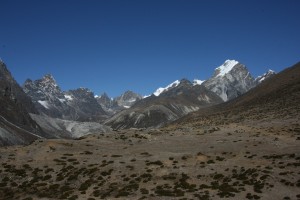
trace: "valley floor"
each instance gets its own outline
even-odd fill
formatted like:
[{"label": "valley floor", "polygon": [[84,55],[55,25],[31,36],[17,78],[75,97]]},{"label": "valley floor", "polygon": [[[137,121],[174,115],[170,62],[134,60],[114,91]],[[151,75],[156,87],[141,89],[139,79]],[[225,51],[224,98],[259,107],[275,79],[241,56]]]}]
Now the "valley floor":
[{"label": "valley floor", "polygon": [[77,140],[38,140],[27,146],[20,146],[4,147],[0,149],[0,199],[134,199],[262,199],[300,199],[300,124],[295,118],[286,120],[260,121],[224,125],[216,127],[184,128],[171,127],[158,130],[140,130],[136,129],[112,132],[105,134],[93,134]]}]

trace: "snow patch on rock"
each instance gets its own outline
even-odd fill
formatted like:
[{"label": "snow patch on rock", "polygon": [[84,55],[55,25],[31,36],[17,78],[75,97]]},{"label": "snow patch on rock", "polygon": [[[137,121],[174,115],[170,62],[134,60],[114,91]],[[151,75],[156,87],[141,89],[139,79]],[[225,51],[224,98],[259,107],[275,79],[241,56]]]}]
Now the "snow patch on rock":
[{"label": "snow patch on rock", "polygon": [[225,63],[217,68],[215,69],[220,72],[218,73],[217,77],[219,76],[223,76],[231,71],[235,65],[237,65],[239,62],[235,60],[226,60]]},{"label": "snow patch on rock", "polygon": [[194,79],[193,82],[193,86],[197,85],[201,85],[204,81],[196,79]]},{"label": "snow patch on rock", "polygon": [[47,109],[51,109],[50,108],[48,101],[44,101],[40,100],[37,102],[39,103],[44,107]]}]

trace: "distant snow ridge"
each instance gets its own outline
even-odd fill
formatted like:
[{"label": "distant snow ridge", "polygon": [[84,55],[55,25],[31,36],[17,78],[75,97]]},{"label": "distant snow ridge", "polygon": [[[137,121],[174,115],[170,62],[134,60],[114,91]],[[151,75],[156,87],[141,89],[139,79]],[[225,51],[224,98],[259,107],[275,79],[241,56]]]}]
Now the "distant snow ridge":
[{"label": "distant snow ridge", "polygon": [[276,74],[276,72],[270,69],[267,71],[267,72],[262,75],[257,77],[255,80],[256,84],[260,84],[261,83],[272,76]]},{"label": "distant snow ridge", "polygon": [[162,93],[167,91],[172,88],[176,87],[181,83],[179,82],[181,81],[177,80],[175,81],[164,88],[161,87],[156,90],[153,94],[156,96],[158,96]]},{"label": "distant snow ridge", "polygon": [[142,98],[144,99],[150,97],[152,95],[144,95]]},{"label": "distant snow ridge", "polygon": [[196,79],[194,79],[193,82],[193,86],[197,85],[201,85],[205,80],[204,81]]},{"label": "distant snow ridge", "polygon": [[234,60],[226,60],[225,63],[217,68],[216,67],[216,71],[218,71],[218,73],[217,77],[219,76],[223,76],[231,71],[233,67],[239,63],[238,61]]}]

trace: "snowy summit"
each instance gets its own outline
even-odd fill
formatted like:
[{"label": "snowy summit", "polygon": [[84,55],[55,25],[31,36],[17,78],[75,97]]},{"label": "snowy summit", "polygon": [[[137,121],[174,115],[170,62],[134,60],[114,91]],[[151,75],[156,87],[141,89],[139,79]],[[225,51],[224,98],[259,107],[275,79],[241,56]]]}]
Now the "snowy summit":
[{"label": "snowy summit", "polygon": [[156,90],[153,94],[156,96],[158,96],[162,93],[169,90],[170,89],[176,87],[181,83],[179,82],[181,81],[177,80],[175,81],[164,88],[161,87]]},{"label": "snowy summit", "polygon": [[219,72],[217,76],[223,76],[231,71],[233,67],[239,63],[238,61],[234,60],[226,60],[225,63],[217,68],[215,68],[217,69],[215,70]]}]

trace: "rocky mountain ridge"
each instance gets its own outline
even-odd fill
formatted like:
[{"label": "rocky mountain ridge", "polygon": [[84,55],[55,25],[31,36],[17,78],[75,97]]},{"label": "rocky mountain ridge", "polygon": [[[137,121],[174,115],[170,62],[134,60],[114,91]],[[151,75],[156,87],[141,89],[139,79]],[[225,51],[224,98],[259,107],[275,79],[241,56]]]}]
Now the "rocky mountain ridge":
[{"label": "rocky mountain ridge", "polygon": [[24,82],[23,88],[25,93],[30,96],[33,102],[40,113],[51,117],[77,121],[93,121],[102,120],[107,117],[107,114],[98,103],[94,97],[94,93],[86,88],[80,88],[73,90],[66,91],[62,91],[56,82],[52,75],[47,74],[43,78],[33,81],[29,79]]},{"label": "rocky mountain ridge", "polygon": [[[62,119],[86,121],[93,121],[106,118],[106,124],[115,128],[130,128],[134,127],[145,128],[162,126],[167,123],[199,109],[233,99],[243,94],[261,82],[261,80],[271,77],[274,73],[269,72],[256,79],[253,78],[246,66],[234,60],[226,60],[222,65],[216,68],[212,77],[206,81],[194,80],[192,84],[188,79],[177,80],[165,87],[158,88],[152,95],[145,98],[131,91],[127,91],[123,94],[115,98],[111,98],[105,93],[99,96],[93,96],[91,91],[82,88],[65,92],[60,90],[52,76],[46,75],[43,79],[33,82],[29,80],[24,85],[24,90],[31,96],[40,112],[52,117],[58,117]],[[28,90],[28,84],[32,88]]]},{"label": "rocky mountain ridge", "polygon": [[[253,78],[253,77],[245,65],[240,63],[235,60],[226,60],[225,62],[214,70],[212,77],[205,81],[195,79],[193,82],[193,85],[203,85],[209,90],[215,93],[225,101],[233,99],[243,94],[253,88],[259,84],[264,80],[269,78],[276,74],[273,70],[269,70],[265,73],[257,78]],[[178,86],[179,81],[177,80],[165,87],[161,87],[156,90],[152,95],[158,96],[169,90]]]},{"label": "rocky mountain ridge", "polygon": [[105,93],[99,96],[96,95],[95,97],[97,101],[101,106],[108,114],[112,115],[122,110],[130,108],[130,107],[143,98],[142,96],[132,91],[126,91],[121,95],[117,97],[113,98],[111,98]]},{"label": "rocky mountain ridge", "polygon": [[[280,122],[284,120],[288,121],[293,120],[298,121],[295,125],[299,126],[299,118],[300,108],[298,103],[300,96],[300,63],[296,63],[296,64],[286,69],[275,75],[273,71],[269,70],[270,71],[260,78],[268,77],[270,78],[265,79],[258,85],[254,88],[241,96],[225,103],[210,107],[190,114],[174,122],[173,126],[188,127],[195,127],[211,125],[217,125],[242,122],[247,121],[253,123],[260,120],[265,121],[274,120],[274,121],[278,120]],[[294,135],[297,135],[298,130],[294,131]]]},{"label": "rocky mountain ridge", "polygon": [[261,83],[261,80],[267,79],[273,76],[275,73],[270,71],[261,76],[256,79],[254,79],[246,67],[246,66],[234,60],[227,60],[220,67],[216,68],[212,77],[205,81],[196,80],[191,83],[188,79],[177,80],[166,86],[158,88],[151,96],[137,102],[133,107],[119,113],[110,118],[105,123],[115,129],[140,128],[159,127],[180,118],[189,113],[194,112],[200,109],[222,103],[231,100],[240,96]]},{"label": "rocky mountain ridge", "polygon": [[[88,103],[93,101],[94,95],[92,92],[84,88],[81,88],[77,90],[71,90],[66,93],[62,92],[51,75],[46,75],[44,79],[35,81],[27,80],[25,91],[31,94],[35,94],[35,103],[33,103],[32,99],[28,96],[14,79],[4,63],[0,61],[0,146],[13,145],[21,145],[28,144],[37,139],[41,139],[45,138],[49,139],[54,138],[77,138],[92,133],[101,133],[110,131],[110,128],[102,124],[91,122],[69,121],[50,117],[45,113],[58,115],[54,109],[60,109],[65,112],[69,110],[66,104],[61,104],[67,101],[71,101],[79,107],[81,107],[81,113],[78,112],[77,116],[83,116],[87,113],[92,113],[92,111],[88,110],[82,102],[84,98]],[[94,100],[95,104],[90,107],[94,107],[99,104]],[[46,112],[48,109],[52,109],[52,112]],[[78,99],[81,99],[79,102],[74,102]],[[57,105],[62,107],[53,107]]]},{"label": "rocky mountain ridge", "polygon": [[[8,138],[12,130],[16,129],[30,139],[20,139],[22,140],[15,139],[23,136],[15,136],[10,138],[11,142],[3,142],[6,144],[22,143],[30,141],[40,137],[52,138],[60,137],[71,138],[81,134],[77,131],[83,131],[85,135],[90,131],[95,131],[104,132],[110,130],[109,125],[114,129],[143,128],[160,127],[168,123],[178,119],[192,112],[236,98],[275,74],[271,69],[266,73],[254,79],[244,65],[232,60],[227,60],[224,64],[217,68],[211,78],[205,81],[195,80],[192,82],[186,79],[178,80],[163,88],[159,88],[150,96],[144,97],[131,91],[127,91],[118,97],[112,99],[106,94],[96,97],[92,91],[86,88],[79,88],[74,90],[62,91],[56,82],[53,76],[49,74],[40,79],[33,81],[29,79],[25,81],[22,89],[11,76],[3,62],[1,62],[0,79],[2,88],[1,93],[3,102],[1,112],[1,134]],[[80,121],[85,122],[105,122],[106,126],[101,124],[95,125],[95,129],[93,129],[91,123],[80,123]],[[10,129],[3,128],[10,125]],[[72,130],[71,126],[77,127]]]},{"label": "rocky mountain ridge", "polygon": [[[211,78],[207,80],[203,81],[195,79],[193,82],[194,85],[204,85],[208,89],[215,93],[223,99],[223,101],[227,101],[235,98],[243,94],[259,84],[264,80],[269,78],[276,74],[273,70],[269,70],[265,73],[257,78],[253,78],[253,77],[245,65],[240,63],[235,60],[226,60],[222,65],[216,68]],[[156,90],[152,95],[158,96],[171,89],[178,86],[179,81],[177,80],[165,87],[161,87]]]},{"label": "rocky mountain ridge", "polygon": [[204,87],[200,85],[193,85],[189,80],[183,79],[177,83],[176,82],[176,87],[169,87],[167,91],[162,92],[161,94],[157,96],[153,95],[139,101],[130,108],[126,110],[120,112],[110,118],[106,121],[106,125],[110,126],[115,129],[140,128],[159,127],[171,121],[173,121],[191,112],[197,111],[201,108],[217,104],[222,102],[222,99],[220,98],[214,93],[208,90]]}]

